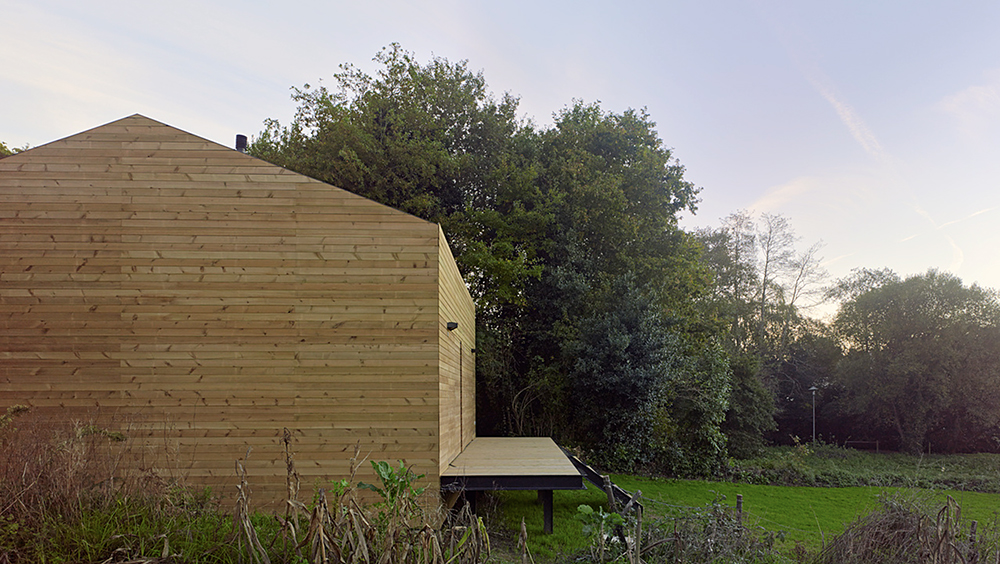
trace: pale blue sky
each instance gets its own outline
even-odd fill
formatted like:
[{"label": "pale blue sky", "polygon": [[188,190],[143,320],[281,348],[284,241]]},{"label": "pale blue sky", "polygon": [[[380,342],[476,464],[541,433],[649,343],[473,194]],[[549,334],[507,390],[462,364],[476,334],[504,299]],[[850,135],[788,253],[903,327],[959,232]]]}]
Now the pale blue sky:
[{"label": "pale blue sky", "polygon": [[809,2],[793,1],[579,2],[341,1],[227,2],[175,0],[171,2],[0,0],[0,139],[12,146],[39,145],[137,112],[229,146],[236,133],[256,134],[268,116],[287,122],[295,111],[288,88],[329,79],[343,61],[373,71],[372,55],[383,46],[397,41],[424,62],[435,54],[483,70],[492,91],[520,95],[522,114],[543,125],[574,99],[600,101],[607,110],[647,107],[663,139],[687,170],[687,178],[702,188],[699,214],[682,220],[686,227],[716,225],[720,218],[739,208],[787,214],[805,245],[823,239],[827,270],[839,277],[854,267],[891,268],[904,275],[937,268],[954,272],[968,282],[1000,289],[1000,32],[1000,2]]}]

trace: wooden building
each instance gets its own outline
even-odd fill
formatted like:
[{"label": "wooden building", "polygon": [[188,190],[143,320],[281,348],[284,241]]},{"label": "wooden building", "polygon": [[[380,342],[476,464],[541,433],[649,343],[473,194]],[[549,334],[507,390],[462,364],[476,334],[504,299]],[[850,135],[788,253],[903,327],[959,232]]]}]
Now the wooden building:
[{"label": "wooden building", "polygon": [[[282,429],[289,428],[303,486],[346,476],[356,443],[370,460],[404,461],[433,485],[475,435],[475,313],[473,304],[439,226],[147,118],[134,115],[0,160],[0,411],[13,404],[26,404],[47,418],[127,422],[132,436],[140,439],[135,463],[232,496],[236,461],[253,449],[246,465],[256,500],[275,500],[284,495],[286,469],[281,443]],[[372,481],[367,464],[357,478]]]},{"label": "wooden building", "polygon": [[[348,477],[356,445],[366,460],[405,461],[436,492],[537,489],[545,507],[545,530],[552,530],[552,490],[583,488],[581,474],[550,438],[475,438],[475,307],[439,226],[147,118],[135,115],[0,160],[0,410],[23,403],[44,419],[124,427],[131,439],[130,464],[232,497],[236,491],[235,461],[253,451],[245,463],[256,501],[270,505],[284,499],[286,471],[282,438],[288,428],[303,486]],[[361,465],[357,478],[374,483],[369,465]]]}]

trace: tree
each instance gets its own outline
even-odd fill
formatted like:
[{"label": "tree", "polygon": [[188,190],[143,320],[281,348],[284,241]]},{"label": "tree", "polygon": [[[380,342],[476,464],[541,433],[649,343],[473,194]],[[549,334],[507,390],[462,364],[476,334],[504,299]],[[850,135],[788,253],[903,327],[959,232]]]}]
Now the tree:
[{"label": "tree", "polygon": [[[772,437],[773,442],[792,444],[795,437],[803,439],[812,436],[813,404],[815,396],[819,408],[816,412],[818,435],[827,440],[832,440],[844,436],[845,426],[849,430],[848,419],[830,412],[840,389],[833,384],[835,370],[842,353],[839,343],[827,325],[817,320],[806,320],[799,328],[793,340],[789,343],[786,355],[774,368],[772,375],[772,384],[778,408],[775,418],[778,430]],[[811,389],[817,387],[819,392],[814,396]]]},{"label": "tree", "polygon": [[396,43],[375,55],[382,68],[375,78],[346,63],[334,77],[338,90],[330,91],[325,86],[293,88],[293,99],[299,104],[294,121],[286,127],[271,119],[249,148],[250,154],[442,225],[483,315],[502,315],[504,306],[524,304],[523,283],[540,272],[533,243],[551,219],[534,185],[533,154],[536,134],[516,118],[518,100],[508,94],[497,100],[488,92],[483,74],[470,71],[465,61],[454,63],[439,57],[423,66]]},{"label": "tree", "polygon": [[[716,319],[728,330],[728,351],[733,369],[733,385],[725,427],[732,453],[737,456],[751,456],[763,446],[765,435],[775,429],[774,415],[787,410],[796,411],[798,396],[797,382],[804,376],[794,368],[803,355],[802,348],[817,342],[809,337],[817,330],[817,323],[801,313],[808,298],[820,296],[819,289],[826,276],[819,254],[822,244],[817,242],[800,253],[795,247],[796,237],[787,218],[777,214],[762,214],[758,223],[748,211],[740,210],[725,218],[719,228],[701,230],[696,235],[704,250],[702,255],[704,263],[714,275],[715,284],[702,301],[703,315]],[[783,423],[790,420],[782,416]]]},{"label": "tree", "polygon": [[757,357],[742,354],[731,361],[732,372],[731,395],[728,402],[728,408],[722,428],[728,440],[727,445],[730,456],[743,459],[759,455],[765,445],[765,435],[776,428],[774,416],[775,408],[775,398],[771,391],[764,386],[760,378],[760,368]]},{"label": "tree", "polygon": [[567,376],[570,410],[576,442],[590,449],[603,466],[630,471],[656,469],[683,475],[708,475],[715,469],[725,451],[725,440],[720,430],[729,397],[729,369],[727,360],[719,347],[699,347],[688,342],[674,330],[658,303],[655,289],[636,287],[634,274],[626,274],[613,281],[596,301],[590,315],[581,320],[575,338],[565,342],[565,354],[571,361]]},{"label": "tree", "polygon": [[761,217],[761,224],[758,229],[757,236],[760,260],[760,275],[757,302],[758,315],[757,322],[757,346],[758,354],[763,354],[766,330],[772,309],[769,305],[774,299],[775,292],[781,295],[783,289],[778,283],[779,278],[789,269],[794,251],[793,246],[797,239],[790,227],[787,218],[778,214],[764,213]]},{"label": "tree", "polygon": [[[538,185],[549,203],[554,218],[538,253],[544,268],[540,278],[529,281],[525,291],[534,309],[521,321],[517,350],[524,352],[524,362],[517,376],[524,379],[520,389],[537,389],[543,382],[547,395],[539,397],[532,412],[544,431],[559,422],[569,427],[568,396],[573,386],[575,360],[569,346],[582,330],[581,321],[594,316],[593,308],[622,276],[631,276],[631,287],[652,297],[671,331],[684,339],[711,341],[711,334],[701,329],[690,304],[708,287],[707,272],[698,261],[698,249],[693,239],[677,227],[676,214],[683,209],[694,209],[696,189],[682,178],[683,168],[674,162],[644,112],[628,111],[621,114],[607,113],[595,105],[578,103],[558,114],[555,127],[541,133],[538,155]],[[556,436],[574,437],[572,431],[554,429]]]},{"label": "tree", "polygon": [[[729,328],[729,335],[734,352],[756,355],[764,372],[784,356],[797,328],[804,323],[803,311],[825,299],[820,289],[827,276],[819,253],[823,245],[818,241],[800,253],[794,246],[798,239],[787,218],[779,214],[762,214],[758,223],[746,210],[740,210],[725,218],[718,229],[704,229],[695,234],[704,250],[702,258],[715,277],[714,290],[708,295],[709,309],[721,317]],[[811,303],[801,303],[813,297]]]},{"label": "tree", "polygon": [[21,148],[11,148],[7,146],[4,142],[0,141],[0,158],[12,155],[23,151],[28,149],[27,145]]},{"label": "tree", "polygon": [[724,218],[719,229],[702,229],[695,234],[703,249],[702,259],[707,268],[712,272],[714,281],[709,292],[702,298],[706,305],[704,315],[716,317],[727,327],[733,355],[756,355],[754,344],[755,313],[753,296],[758,285],[757,248],[755,226],[750,213],[745,210],[740,210]]},{"label": "tree", "polygon": [[843,303],[834,324],[847,350],[837,369],[837,380],[846,389],[845,406],[863,425],[878,432],[894,434],[900,447],[907,452],[921,452],[932,432],[943,433],[957,440],[945,448],[962,449],[969,445],[954,431],[959,428],[974,437],[1000,423],[1000,403],[976,401],[983,393],[1000,385],[1000,372],[992,359],[996,357],[995,340],[1000,322],[1000,308],[995,293],[976,286],[966,287],[956,276],[931,270],[925,274],[901,280],[886,271],[861,273],[839,285],[845,288],[859,288],[857,295]]},{"label": "tree", "polygon": [[[623,405],[666,413],[672,429],[655,435],[663,441],[646,443],[634,456],[647,461],[668,442],[675,447],[677,468],[702,469],[725,451],[719,428],[729,382],[714,326],[703,322],[694,305],[710,283],[695,239],[677,227],[677,213],[695,210],[698,189],[683,178],[684,169],[666,149],[646,111],[607,112],[595,104],[576,102],[557,114],[554,127],[540,130],[516,119],[517,99],[508,95],[496,99],[488,93],[482,74],[440,58],[423,65],[395,44],[375,56],[380,69],[373,77],[347,64],[335,75],[336,89],[304,87],[293,91],[300,108],[288,127],[271,120],[250,148],[252,154],[441,224],[477,304],[478,433],[549,434],[568,441],[586,442],[587,435],[578,428],[607,429],[614,437],[621,426],[612,413],[593,413],[593,420],[581,421],[570,406],[594,400],[588,379],[597,372],[589,368],[622,362],[621,373],[645,382],[621,398]],[[613,328],[634,346],[600,340],[602,328]],[[649,326],[656,338],[642,336],[633,329]],[[636,306],[617,311],[613,298]],[[662,398],[650,390],[662,390],[666,381],[672,390]]]}]

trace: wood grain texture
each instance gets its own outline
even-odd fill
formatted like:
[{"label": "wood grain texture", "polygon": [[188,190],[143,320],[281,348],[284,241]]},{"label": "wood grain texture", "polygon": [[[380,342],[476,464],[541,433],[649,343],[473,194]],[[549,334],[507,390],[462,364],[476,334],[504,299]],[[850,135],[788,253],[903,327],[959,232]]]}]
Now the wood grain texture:
[{"label": "wood grain texture", "polygon": [[498,476],[568,476],[579,477],[579,473],[572,463],[550,437],[476,437],[465,449],[447,468],[442,471],[442,475],[458,477]]},{"label": "wood grain texture", "polygon": [[[127,418],[134,433],[147,441],[133,464],[187,477],[194,485],[231,486],[234,461],[254,449],[248,465],[258,501],[275,501],[283,494],[285,473],[280,438],[283,426],[292,430],[303,485],[346,476],[356,443],[370,459],[404,460],[436,488],[438,473],[475,435],[475,309],[439,226],[140,116],[136,115],[0,160],[0,407],[23,402],[54,418]],[[369,468],[362,467],[359,479],[374,480]],[[447,332],[447,321],[458,321],[459,330]]]},{"label": "wood grain texture", "polygon": [[[442,259],[439,263],[440,298],[439,350],[441,414],[439,435],[441,442],[440,468],[443,472],[452,460],[457,457],[475,436],[475,330],[474,304],[454,261],[443,233],[439,229],[439,237]],[[446,328],[448,322],[457,323],[457,328],[450,331]]]}]

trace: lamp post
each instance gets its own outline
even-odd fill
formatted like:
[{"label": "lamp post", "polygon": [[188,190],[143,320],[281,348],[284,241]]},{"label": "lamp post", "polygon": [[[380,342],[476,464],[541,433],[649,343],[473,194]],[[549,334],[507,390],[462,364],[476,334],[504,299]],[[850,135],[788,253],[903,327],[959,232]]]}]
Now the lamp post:
[{"label": "lamp post", "polygon": [[816,392],[818,389],[815,385],[808,389],[812,392],[812,441],[814,445],[816,441],[816,407],[815,402]]}]

